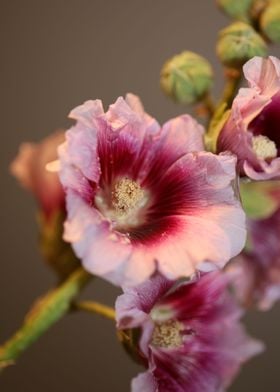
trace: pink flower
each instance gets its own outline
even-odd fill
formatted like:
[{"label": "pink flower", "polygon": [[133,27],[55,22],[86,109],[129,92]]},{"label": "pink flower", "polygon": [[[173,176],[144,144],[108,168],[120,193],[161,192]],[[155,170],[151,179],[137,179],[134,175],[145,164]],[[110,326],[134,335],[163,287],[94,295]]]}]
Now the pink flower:
[{"label": "pink flower", "polygon": [[203,268],[207,260],[221,267],[234,255],[238,254],[243,247],[245,238],[244,213],[235,197],[231,184],[235,177],[235,157],[227,155],[218,156],[205,152],[193,152],[203,150],[203,129],[191,116],[184,115],[169,121],[161,128],[155,120],[145,113],[138,98],[130,94],[125,99],[119,98],[105,114],[100,100],[89,101],[73,110],[69,116],[78,122],[66,135],[66,142],[60,149],[61,180],[66,190],[68,217],[65,227],[65,239],[71,242],[76,253],[87,270],[116,284],[133,285],[142,282],[158,270],[168,278],[173,279],[182,276],[190,276],[198,267]]},{"label": "pink flower", "polygon": [[242,254],[233,260],[228,269],[235,275],[236,293],[241,302],[246,306],[256,305],[261,310],[267,310],[271,308],[275,301],[280,299],[280,208],[271,216],[262,220],[248,220],[248,228],[250,244],[250,251],[243,252]]},{"label": "pink flower", "polygon": [[244,73],[249,84],[249,88],[241,88],[233,103],[231,113],[229,118],[221,132],[218,139],[218,151],[230,151],[237,155],[238,159],[238,166],[242,175],[246,175],[251,178],[257,180],[276,178],[280,178],[280,134],[279,130],[280,114],[280,61],[274,57],[270,57],[266,59],[255,57],[244,65]]},{"label": "pink flower", "polygon": [[61,130],[54,133],[39,143],[25,143],[20,146],[20,150],[18,155],[11,165],[11,172],[21,183],[24,187],[32,192],[35,196],[46,217],[48,217],[53,213],[62,208],[65,204],[65,197],[64,192],[59,180],[57,173],[51,173],[46,170],[46,165],[57,158],[57,147],[65,140],[64,131]]},{"label": "pink flower", "polygon": [[127,289],[117,300],[116,305],[117,325],[119,329],[140,328],[141,332],[138,349],[142,358],[146,363],[147,371],[141,374],[132,381],[132,392],[213,392],[222,391],[229,385],[243,363],[252,356],[260,353],[263,349],[263,345],[259,342],[248,337],[240,322],[241,312],[229,290],[229,277],[223,273],[216,271],[207,273],[195,281],[183,282],[175,284],[160,276],[156,276],[136,288]]}]

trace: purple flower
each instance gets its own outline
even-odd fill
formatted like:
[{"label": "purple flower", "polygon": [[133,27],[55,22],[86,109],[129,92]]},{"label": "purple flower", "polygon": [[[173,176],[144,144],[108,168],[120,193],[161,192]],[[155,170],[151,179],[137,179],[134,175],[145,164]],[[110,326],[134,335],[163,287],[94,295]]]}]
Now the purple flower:
[{"label": "purple flower", "polygon": [[275,301],[280,299],[280,207],[273,215],[265,219],[259,220],[248,219],[248,229],[250,245],[250,250],[243,253],[231,262],[229,269],[235,276],[236,293],[240,301],[246,306],[256,305],[261,310],[267,310],[271,308]]},{"label": "purple flower", "polygon": [[235,158],[230,155],[217,156],[203,151],[203,129],[191,116],[184,115],[169,121],[161,128],[155,120],[145,113],[138,98],[129,94],[126,99],[120,98],[104,113],[101,101],[89,101],[73,110],[69,116],[78,122],[66,133],[66,142],[60,149],[61,180],[66,191],[68,217],[65,227],[65,239],[70,242],[87,270],[116,284],[125,285],[134,285],[144,281],[157,270],[170,279],[193,274],[197,267],[204,268],[206,262],[211,262],[221,268],[234,255],[238,254],[243,247],[245,238],[244,213],[235,197],[231,184],[235,179]]},{"label": "purple flower", "polygon": [[20,181],[23,186],[34,194],[44,214],[47,219],[53,214],[64,208],[65,204],[65,195],[57,174],[58,173],[51,173],[46,170],[46,165],[51,162],[57,159],[57,148],[65,139],[65,132],[60,129],[39,143],[25,143],[20,146],[20,150],[18,155],[11,165],[11,173]]},{"label": "purple flower", "polygon": [[279,130],[280,116],[280,63],[278,59],[274,57],[270,57],[266,59],[256,57],[246,63],[244,67],[244,73],[249,84],[249,88],[241,88],[233,103],[231,113],[218,138],[218,151],[230,151],[238,156],[238,165],[240,173],[256,180],[280,178],[280,134]]},{"label": "purple flower", "polygon": [[223,273],[215,271],[203,275],[197,280],[175,284],[158,275],[138,287],[128,289],[118,298],[116,303],[117,325],[119,329],[140,328],[141,332],[139,343],[140,356],[146,361],[147,371],[139,375],[132,382],[132,392],[213,392],[222,391],[229,385],[243,363],[252,356],[261,352],[264,347],[261,343],[248,337],[239,321],[242,313],[229,290],[229,276]]}]

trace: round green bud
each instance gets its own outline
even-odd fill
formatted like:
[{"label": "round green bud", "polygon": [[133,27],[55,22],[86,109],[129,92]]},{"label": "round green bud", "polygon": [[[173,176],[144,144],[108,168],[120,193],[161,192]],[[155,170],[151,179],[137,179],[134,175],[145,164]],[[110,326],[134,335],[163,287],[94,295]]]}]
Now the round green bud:
[{"label": "round green bud", "polygon": [[245,23],[241,22],[235,22],[220,32],[217,44],[217,54],[221,62],[226,66],[235,68],[241,66],[250,59],[255,56],[265,56],[267,53],[267,47],[265,42],[263,39],[252,27]]},{"label": "round green bud", "polygon": [[278,1],[279,2],[274,1],[264,11],[261,16],[260,23],[261,28],[263,32],[269,40],[273,42],[278,43],[280,42],[280,2]]},{"label": "round green bud", "polygon": [[250,14],[250,9],[254,0],[217,0],[218,5],[223,12],[225,13],[229,16],[233,18],[245,21],[248,20],[249,12]]},{"label": "round green bud", "polygon": [[204,58],[190,51],[185,51],[168,60],[164,65],[161,71],[160,80],[160,84],[165,94],[173,99],[177,102],[185,104],[192,104],[198,102],[204,98],[204,97],[209,91],[213,83],[213,71],[209,62]]}]

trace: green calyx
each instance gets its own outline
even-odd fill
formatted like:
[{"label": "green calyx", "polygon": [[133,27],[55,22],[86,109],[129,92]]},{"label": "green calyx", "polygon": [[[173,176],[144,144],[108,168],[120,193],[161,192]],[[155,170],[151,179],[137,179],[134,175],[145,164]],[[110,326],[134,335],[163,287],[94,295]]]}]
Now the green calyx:
[{"label": "green calyx", "polygon": [[237,19],[242,21],[246,21],[249,19],[250,9],[254,0],[218,0],[218,5],[223,12],[232,18]]},{"label": "green calyx", "polygon": [[166,95],[170,97],[177,102],[184,104],[193,104],[203,99],[207,94],[211,88],[213,83],[213,73],[211,65],[207,60],[193,52],[185,51],[180,54],[176,55],[166,62],[161,71],[160,82],[161,87]]},{"label": "green calyx", "polygon": [[267,47],[265,42],[261,36],[248,24],[241,22],[235,22],[220,32],[217,47],[217,54],[221,62],[228,67],[238,68],[254,56],[265,56],[267,53]]},{"label": "green calyx", "polygon": [[275,43],[279,43],[280,41],[280,2],[278,1],[274,1],[266,8],[265,9],[261,16],[260,21],[261,30],[270,41]]}]

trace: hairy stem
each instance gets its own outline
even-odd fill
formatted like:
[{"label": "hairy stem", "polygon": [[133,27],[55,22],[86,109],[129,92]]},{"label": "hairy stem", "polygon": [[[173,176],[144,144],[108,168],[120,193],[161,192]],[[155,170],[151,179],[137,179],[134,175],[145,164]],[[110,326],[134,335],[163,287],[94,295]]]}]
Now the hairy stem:
[{"label": "hairy stem", "polygon": [[91,275],[82,268],[79,268],[71,274],[66,281],[56,288],[49,292],[35,303],[31,310],[27,315],[21,328],[7,341],[0,348],[0,369],[14,363],[17,358],[34,342],[47,330],[67,313],[70,309],[73,301],[83,288],[91,279]]}]

